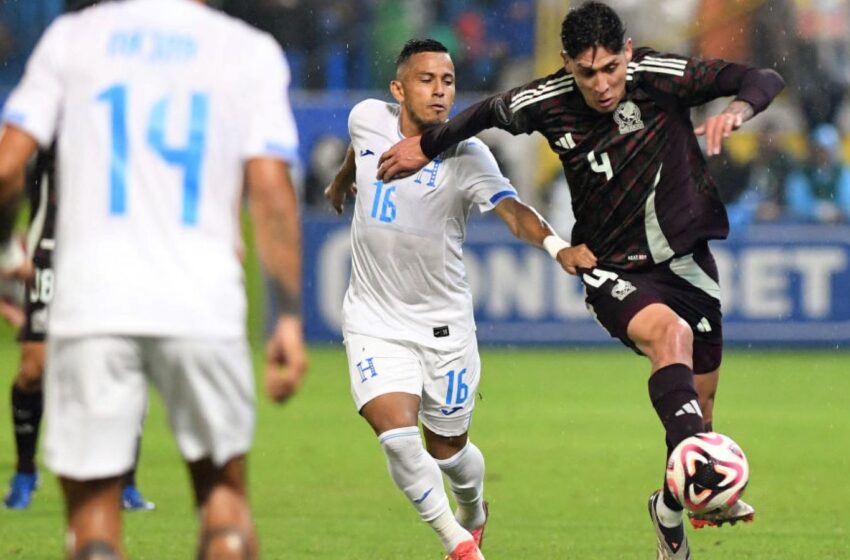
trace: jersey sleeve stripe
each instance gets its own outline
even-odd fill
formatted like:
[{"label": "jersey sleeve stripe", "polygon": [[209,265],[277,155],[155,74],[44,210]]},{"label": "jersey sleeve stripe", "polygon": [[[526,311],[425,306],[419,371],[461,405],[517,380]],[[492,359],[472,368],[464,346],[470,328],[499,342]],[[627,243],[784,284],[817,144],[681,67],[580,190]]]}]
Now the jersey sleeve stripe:
[{"label": "jersey sleeve stripe", "polygon": [[510,108],[513,113],[525,107],[555,96],[572,91],[574,88],[572,84],[552,91],[545,94],[533,97],[525,100],[515,106],[512,104]]},{"label": "jersey sleeve stripe", "polygon": [[498,202],[507,197],[516,197],[517,193],[513,190],[505,190],[497,193],[492,196],[489,200],[490,203],[495,206]]},{"label": "jersey sleeve stripe", "polygon": [[525,100],[547,92],[562,86],[570,86],[574,84],[574,79],[572,75],[567,75],[562,78],[554,80],[550,80],[541,85],[536,88],[523,91],[516,95],[511,101],[511,105],[517,104]]},{"label": "jersey sleeve stripe", "polygon": [[633,72],[652,72],[672,75],[677,76],[684,76],[684,70],[676,70],[669,68],[639,65]]},{"label": "jersey sleeve stripe", "polygon": [[9,112],[3,114],[2,118],[3,122],[11,124],[19,127],[23,126],[26,121],[26,117],[23,113],[17,112]]},{"label": "jersey sleeve stripe", "polygon": [[642,62],[645,61],[658,64],[663,65],[679,66],[683,68],[689,63],[686,59],[668,58],[661,58],[657,57],[647,56],[643,58]]},{"label": "jersey sleeve stripe", "polygon": [[265,151],[271,155],[277,156],[286,161],[291,162],[297,161],[298,157],[298,153],[296,148],[287,146],[277,143],[270,142],[266,144]]}]

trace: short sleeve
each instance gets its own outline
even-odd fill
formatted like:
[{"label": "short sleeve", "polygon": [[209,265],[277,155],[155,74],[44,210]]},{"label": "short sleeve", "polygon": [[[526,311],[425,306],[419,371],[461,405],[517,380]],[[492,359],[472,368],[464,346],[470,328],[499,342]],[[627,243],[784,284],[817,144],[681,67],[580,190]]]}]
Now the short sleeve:
[{"label": "short sleeve", "polygon": [[244,107],[248,114],[248,125],[244,139],[243,154],[244,159],[260,157],[275,157],[293,164],[298,158],[298,135],[288,93],[290,78],[289,68],[285,55],[276,42],[271,37],[265,36],[254,54],[253,72],[250,79],[251,85],[247,90],[249,98],[245,100]]},{"label": "short sleeve", "polygon": [[455,155],[457,168],[458,186],[465,193],[467,198],[477,205],[482,212],[490,211],[502,200],[509,197],[517,197],[516,191],[509,181],[501,172],[495,159],[487,146],[475,137],[460,144]]},{"label": "short sleeve", "polygon": [[69,22],[67,18],[60,18],[48,27],[28,60],[22,80],[9,96],[3,110],[3,122],[17,127],[31,135],[43,149],[51,144],[57,129],[60,118],[64,89],[62,67],[62,55],[66,50]]}]

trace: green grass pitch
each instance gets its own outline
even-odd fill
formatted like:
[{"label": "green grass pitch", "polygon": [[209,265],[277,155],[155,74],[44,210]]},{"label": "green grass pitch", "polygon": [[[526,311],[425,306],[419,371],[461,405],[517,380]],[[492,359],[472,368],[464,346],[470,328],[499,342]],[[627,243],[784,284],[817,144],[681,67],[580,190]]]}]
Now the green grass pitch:
[{"label": "green grass pitch", "polygon": [[[646,513],[646,497],[661,483],[663,434],[646,395],[646,363],[625,350],[500,350],[482,349],[484,372],[472,435],[487,459],[486,492],[492,508],[485,550],[488,559],[654,559],[654,534]],[[752,477],[746,496],[759,511],[754,524],[690,532],[694,558],[777,559],[850,559],[850,353],[836,353],[728,351],[718,399],[715,427],[739,441],[751,461]],[[260,398],[257,439],[249,462],[252,499],[264,559],[440,559],[439,543],[390,482],[376,438],[354,411],[349,397],[344,352],[339,346],[312,348],[310,378],[299,397],[281,409]],[[139,479],[146,496],[157,503],[156,512],[125,515],[125,542],[131,559],[191,559],[197,527],[189,497],[188,480],[166,426],[160,401],[154,396],[146,424]],[[0,511],[0,559],[59,559],[63,540],[62,506],[56,481],[43,470],[43,483],[29,512]],[[17,362],[17,348],[7,337],[0,349],[0,449],[0,482],[4,486],[14,468],[7,387]]]}]

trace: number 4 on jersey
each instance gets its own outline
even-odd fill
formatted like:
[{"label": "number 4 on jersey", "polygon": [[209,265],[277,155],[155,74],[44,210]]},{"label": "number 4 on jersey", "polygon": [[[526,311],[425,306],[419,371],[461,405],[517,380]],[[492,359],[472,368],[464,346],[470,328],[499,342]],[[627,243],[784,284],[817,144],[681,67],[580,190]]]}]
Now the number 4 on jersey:
[{"label": "number 4 on jersey", "polygon": [[604,174],[607,180],[610,180],[613,176],[613,170],[609,156],[606,152],[600,153],[598,161],[595,152],[591,150],[587,156],[591,168],[594,172]]},{"label": "number 4 on jersey", "polygon": [[[163,98],[151,108],[146,138],[148,146],[167,163],[183,169],[183,195],[182,222],[186,225],[196,225],[198,221],[198,212],[200,192],[200,179],[205,146],[205,136],[208,108],[208,98],[206,94],[195,93],[191,95],[187,142],[184,147],[168,146],[165,141],[166,118],[171,98]],[[112,157],[110,167],[110,213],[117,216],[125,214],[127,210],[127,191],[126,170],[130,151],[127,116],[128,90],[126,85],[118,84],[107,89],[97,96],[96,100],[107,103],[111,106],[112,142]]]}]

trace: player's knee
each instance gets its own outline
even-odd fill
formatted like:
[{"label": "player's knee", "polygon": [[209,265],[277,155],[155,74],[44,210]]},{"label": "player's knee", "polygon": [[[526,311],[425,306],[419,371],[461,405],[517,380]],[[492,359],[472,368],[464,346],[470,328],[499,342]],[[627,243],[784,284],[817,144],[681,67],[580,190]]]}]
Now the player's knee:
[{"label": "player's knee", "polygon": [[657,329],[657,334],[655,338],[655,344],[661,352],[672,354],[691,357],[693,346],[693,332],[688,324],[683,320],[679,318],[677,320],[666,322]]},{"label": "player's knee", "polygon": [[43,348],[32,348],[25,344],[22,351],[20,367],[15,383],[18,388],[25,392],[33,392],[41,390],[44,370],[44,357]]},{"label": "player's knee", "polygon": [[84,546],[73,556],[73,560],[120,560],[120,556],[114,547],[109,543],[102,541],[91,541]]},{"label": "player's knee", "polygon": [[201,540],[199,544],[197,560],[252,560],[256,557],[252,552],[250,536],[243,530],[233,527],[223,527],[204,531],[201,536]]},{"label": "player's knee", "polygon": [[16,377],[15,384],[21,391],[29,393],[40,391],[42,389],[43,369],[40,365],[22,360],[21,366]]}]

